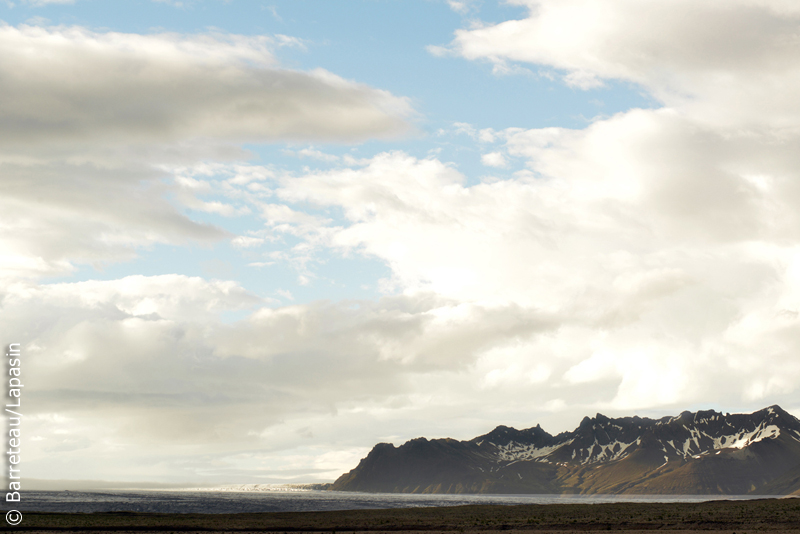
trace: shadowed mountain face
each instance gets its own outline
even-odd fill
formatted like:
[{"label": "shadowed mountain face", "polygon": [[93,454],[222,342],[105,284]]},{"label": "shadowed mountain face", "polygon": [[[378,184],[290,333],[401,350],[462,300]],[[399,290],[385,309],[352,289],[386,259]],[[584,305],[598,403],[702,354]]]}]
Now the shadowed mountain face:
[{"label": "shadowed mountain face", "polygon": [[346,491],[430,493],[521,493],[738,494],[755,493],[787,494],[800,491],[800,421],[776,405],[750,414],[724,414],[713,411],[685,412],[676,417],[667,417],[657,420],[635,417],[612,419],[599,414],[593,418],[586,417],[574,431],[552,436],[539,427],[521,430],[500,426],[487,434],[468,441],[417,438],[397,447],[384,443],[376,445],[357,467],[337,480],[331,489]]}]

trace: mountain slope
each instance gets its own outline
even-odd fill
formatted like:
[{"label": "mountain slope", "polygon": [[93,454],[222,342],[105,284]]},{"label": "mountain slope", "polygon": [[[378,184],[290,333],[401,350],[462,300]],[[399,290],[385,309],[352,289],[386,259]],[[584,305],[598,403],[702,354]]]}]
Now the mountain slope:
[{"label": "mountain slope", "polygon": [[611,418],[598,414],[593,418],[586,417],[574,431],[553,436],[538,427],[522,430],[501,426],[486,434],[468,441],[416,438],[397,448],[390,444],[378,444],[354,469],[337,480],[331,489],[345,491],[434,493],[615,493],[700,494],[791,493],[800,489],[800,421],[776,405],[750,414],[724,414],[713,411],[684,412],[678,416],[655,420],[637,417]]}]

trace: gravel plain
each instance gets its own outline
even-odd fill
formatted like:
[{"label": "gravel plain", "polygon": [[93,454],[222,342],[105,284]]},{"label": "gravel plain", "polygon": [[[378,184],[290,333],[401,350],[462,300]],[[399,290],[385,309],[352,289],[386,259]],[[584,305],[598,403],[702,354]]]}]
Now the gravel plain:
[{"label": "gravel plain", "polygon": [[565,532],[573,533],[606,531],[649,532],[656,530],[669,530],[676,533],[706,531],[742,534],[764,531],[800,533],[800,499],[765,499],[744,501],[718,501],[683,503],[623,503],[523,505],[506,506],[490,505],[321,512],[250,513],[232,514],[168,514],[124,512],[75,514],[59,513],[25,512],[22,523],[16,526],[0,526],[0,531],[23,532],[62,532],[167,533],[250,532],[344,534],[456,533]]}]

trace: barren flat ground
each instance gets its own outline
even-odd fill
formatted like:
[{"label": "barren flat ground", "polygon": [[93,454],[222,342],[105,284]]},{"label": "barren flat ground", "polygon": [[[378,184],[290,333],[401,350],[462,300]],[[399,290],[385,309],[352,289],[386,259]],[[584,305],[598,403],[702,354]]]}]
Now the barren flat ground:
[{"label": "barren flat ground", "polygon": [[25,512],[22,523],[15,527],[3,526],[0,531],[53,532],[161,532],[272,532],[285,533],[300,532],[334,534],[367,533],[450,533],[478,532],[488,534],[494,532],[583,532],[610,531],[642,532],[660,529],[676,532],[710,531],[743,534],[767,530],[800,534],[800,499],[765,499],[746,501],[715,501],[696,503],[631,503],[520,505],[512,506],[478,505],[432,508],[245,514],[158,514],[125,512],[76,514]]}]

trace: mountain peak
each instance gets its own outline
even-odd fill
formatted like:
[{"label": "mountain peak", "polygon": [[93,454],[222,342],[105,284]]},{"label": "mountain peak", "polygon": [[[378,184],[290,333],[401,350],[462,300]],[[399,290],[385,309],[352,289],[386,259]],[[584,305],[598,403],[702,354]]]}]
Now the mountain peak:
[{"label": "mountain peak", "polygon": [[779,415],[790,415],[778,405],[776,404],[775,404],[765,408],[769,413]]}]

